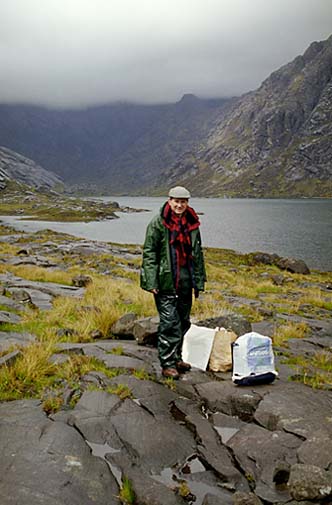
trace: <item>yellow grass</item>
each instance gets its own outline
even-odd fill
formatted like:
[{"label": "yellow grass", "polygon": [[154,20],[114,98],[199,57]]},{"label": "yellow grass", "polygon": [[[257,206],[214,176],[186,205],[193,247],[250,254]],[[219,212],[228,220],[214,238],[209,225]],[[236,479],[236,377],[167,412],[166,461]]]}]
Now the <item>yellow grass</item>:
[{"label": "yellow grass", "polygon": [[287,341],[292,338],[296,338],[300,339],[305,337],[308,331],[308,325],[304,322],[297,323],[295,322],[288,322],[276,328],[276,329],[272,337],[273,343],[276,346],[287,346]]},{"label": "yellow grass", "polygon": [[36,266],[28,265],[20,265],[16,266],[10,265],[6,265],[6,270],[11,272],[15,275],[31,281],[44,282],[52,282],[61,284],[72,285],[72,273],[57,269],[50,269]]}]

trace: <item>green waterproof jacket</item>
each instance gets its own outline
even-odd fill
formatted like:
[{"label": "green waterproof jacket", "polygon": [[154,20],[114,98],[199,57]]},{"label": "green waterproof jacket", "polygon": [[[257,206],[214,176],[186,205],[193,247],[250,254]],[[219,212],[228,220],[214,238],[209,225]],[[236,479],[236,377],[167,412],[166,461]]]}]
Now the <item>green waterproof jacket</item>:
[{"label": "green waterproof jacket", "polygon": [[[141,287],[145,290],[149,291],[156,289],[162,292],[175,292],[174,280],[172,270],[170,245],[169,244],[169,230],[163,225],[162,218],[162,208],[160,214],[154,217],[147,227],[145,241],[143,249],[143,261],[141,271]],[[204,260],[199,229],[196,229],[190,232],[191,237],[193,264],[193,277],[195,288],[199,291],[204,291],[204,284],[206,280],[206,276]]]}]

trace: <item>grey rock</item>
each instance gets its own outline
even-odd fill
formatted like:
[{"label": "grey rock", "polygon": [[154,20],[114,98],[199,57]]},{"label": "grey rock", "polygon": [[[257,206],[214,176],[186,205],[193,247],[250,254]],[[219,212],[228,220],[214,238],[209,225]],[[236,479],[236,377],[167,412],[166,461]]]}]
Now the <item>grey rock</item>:
[{"label": "grey rock", "polygon": [[241,467],[242,471],[254,485],[256,495],[265,502],[282,503],[289,501],[290,497],[288,491],[282,487],[275,486],[274,480],[275,474],[275,470],[280,461],[286,462],[290,465],[297,463],[297,449],[301,445],[301,441],[298,437],[282,431],[278,431],[272,432],[249,422],[243,427],[231,438],[227,444],[231,449],[238,464]]},{"label": "grey rock", "polygon": [[127,456],[121,453],[116,454],[108,454],[105,458],[110,462],[112,467],[114,466],[120,469],[121,474],[127,477],[131,483],[135,494],[135,503],[142,505],[185,505],[186,502],[173,491],[177,483],[173,483],[172,488],[165,485],[157,480],[153,475],[149,475],[143,467],[133,464]]},{"label": "grey rock", "polygon": [[239,336],[251,331],[252,331],[251,323],[245,319],[242,315],[235,313],[227,313],[227,314],[201,320],[196,323],[199,326],[204,326],[210,328],[223,327],[227,329],[231,330]]},{"label": "grey rock", "polygon": [[254,414],[254,418],[260,425],[265,427],[270,430],[284,430],[306,439],[311,437],[316,432],[321,434],[325,433],[328,437],[332,435],[332,420],[330,414],[332,406],[332,392],[313,390],[300,384],[292,383],[283,383],[281,387],[272,388],[269,393],[264,395]]},{"label": "grey rock", "polygon": [[327,470],[332,467],[332,438],[323,433],[319,431],[312,434],[299,448],[297,452],[298,456],[299,463],[310,465],[310,464],[321,468]]},{"label": "grey rock", "polygon": [[194,471],[188,474],[184,472],[192,464],[203,466],[197,456],[193,455],[188,462],[187,461],[181,470],[179,476],[180,479],[184,478],[185,479],[190,490],[196,499],[193,503],[208,503],[217,505],[221,503],[223,505],[233,505],[233,493],[220,485],[220,481],[212,470]]},{"label": "grey rock", "polygon": [[237,416],[242,420],[247,422],[252,420],[255,412],[262,399],[265,390],[262,388],[240,388],[233,385],[232,383],[224,381],[220,382],[214,381],[213,381],[202,384],[198,384],[196,389],[201,399],[212,412],[222,412],[230,416]]},{"label": "grey rock", "polygon": [[6,323],[15,324],[21,321],[21,317],[11,312],[4,311],[0,311],[0,324],[2,323]]},{"label": "grey rock", "polygon": [[90,336],[93,340],[102,339],[104,336],[101,330],[97,329],[90,331]]},{"label": "grey rock", "polygon": [[85,287],[93,282],[91,276],[81,274],[72,278],[72,282],[73,286],[81,287]]},{"label": "grey rock", "polygon": [[21,351],[16,350],[18,351],[14,351],[5,355],[0,358],[0,367],[5,366],[10,366],[15,362],[18,357],[22,356],[22,355]]},{"label": "grey rock", "polygon": [[42,505],[46,503],[57,505],[70,503],[74,505],[91,505],[92,500],[96,505],[118,504],[119,489],[106,463],[99,458],[92,456],[91,451],[78,431],[62,422],[55,422],[48,419],[43,412],[38,401],[27,400],[0,404],[0,442],[2,449],[2,455],[0,465],[1,474],[7,477],[0,480],[0,494],[2,498],[2,505],[11,505],[15,503]]},{"label": "grey rock", "polygon": [[0,305],[7,307],[10,309],[14,310],[19,311],[25,310],[23,303],[18,303],[20,302],[13,300],[15,299],[10,298],[7,296],[0,295]]},{"label": "grey rock", "polygon": [[134,324],[137,319],[137,314],[130,312],[125,314],[112,325],[111,330],[112,334],[121,338],[134,338]]},{"label": "grey rock", "polygon": [[310,274],[310,271],[308,267],[304,261],[299,259],[289,258],[282,258],[277,261],[277,266],[281,269],[286,270],[292,273],[302,274],[305,275]]},{"label": "grey rock", "polygon": [[124,355],[120,355],[109,353],[107,353],[96,347],[84,347],[84,354],[88,356],[93,356],[103,361],[105,365],[109,368],[126,369],[130,371],[137,369],[139,370],[142,369],[146,370],[147,372],[152,371],[151,365],[145,361],[141,359]]},{"label": "grey rock", "polygon": [[204,498],[202,505],[231,505],[233,504],[233,500],[225,501],[225,499],[221,497],[208,493]]},{"label": "grey rock", "polygon": [[38,266],[44,268],[46,268],[57,267],[57,263],[53,262],[46,258],[39,256],[32,256],[31,254],[31,256],[11,258],[8,262],[9,264],[17,266],[22,265],[31,265]]},{"label": "grey rock", "polygon": [[140,380],[132,376],[128,376],[122,375],[111,380],[109,384],[123,384],[129,387],[132,392],[136,402],[147,411],[156,417],[160,416],[162,417],[167,416],[171,409],[171,403],[175,401],[178,396],[179,395],[158,383],[148,380]]},{"label": "grey rock", "polygon": [[33,335],[26,332],[21,333],[17,332],[4,332],[0,331],[0,352],[3,352],[12,347],[16,347],[17,346],[21,347],[25,347],[36,341],[36,337]]},{"label": "grey rock", "polygon": [[149,317],[135,321],[133,329],[134,336],[138,344],[143,345],[156,345],[158,327],[159,323],[159,317]]},{"label": "grey rock", "polygon": [[32,303],[32,300],[30,294],[25,290],[21,289],[11,290],[11,295],[14,300],[24,303]]},{"label": "grey rock", "polygon": [[104,391],[85,391],[81,397],[69,417],[68,423],[75,426],[88,442],[101,445],[107,443],[110,452],[119,450],[123,447],[122,443],[110,421],[110,416],[120,406],[121,402],[120,397],[108,393]]},{"label": "grey rock", "polygon": [[132,461],[151,472],[157,473],[167,467],[171,467],[179,462],[188,458],[195,450],[195,445],[194,440],[186,428],[171,421],[168,416],[164,416],[162,421],[149,413],[143,409],[131,400],[125,400],[111,418],[111,423],[129,453],[134,456]]},{"label": "grey rock", "polygon": [[289,490],[291,495],[294,499],[299,501],[304,500],[320,500],[328,498],[332,498],[332,485],[331,474],[314,465],[294,464],[291,468],[290,476],[288,484]]},{"label": "grey rock", "polygon": [[271,337],[274,333],[277,327],[277,324],[273,321],[268,321],[264,320],[254,323],[252,323],[252,331],[259,333],[263,335]]},{"label": "grey rock", "polygon": [[186,417],[186,423],[194,433],[198,443],[197,449],[201,459],[205,462],[207,467],[212,468],[218,475],[224,484],[224,487],[231,490],[239,489],[245,491],[249,490],[248,483],[241,473],[235,468],[231,455],[228,449],[220,442],[217,434],[207,419],[198,414],[191,414]]},{"label": "grey rock", "polygon": [[237,492],[234,495],[233,501],[233,505],[262,505],[262,501],[253,493],[249,493]]},{"label": "grey rock", "polygon": [[[305,274],[310,274],[310,270],[304,261],[300,259],[290,258],[285,258],[281,257],[276,254],[272,254],[259,252],[255,252],[248,255],[249,260],[255,264],[260,263],[268,265],[275,265],[282,270],[286,270],[292,273]],[[271,278],[275,284],[280,285],[284,284],[284,279],[282,276],[278,276],[274,275]]]},{"label": "grey rock", "polygon": [[65,296],[82,297],[84,293],[84,289],[71,286],[65,285],[49,282],[45,282],[31,281],[19,278],[9,274],[0,274],[0,282],[3,282],[8,290],[10,291],[11,288],[22,288],[27,290],[31,289],[34,290],[38,290],[44,293],[48,294],[53,297],[58,296]]},{"label": "grey rock", "polygon": [[303,322],[305,323],[313,330],[323,331],[325,335],[326,334],[332,336],[332,323],[330,319],[327,320],[323,319],[317,319],[299,316],[291,314],[276,314],[277,318],[285,321],[298,322],[300,323]]},{"label": "grey rock", "polygon": [[36,289],[28,288],[23,290],[19,288],[13,287],[8,287],[7,289],[11,294],[14,298],[17,292],[19,292],[19,296],[22,296],[22,291],[27,294],[29,298],[26,302],[37,308],[41,310],[48,310],[52,308],[53,296],[50,294]]}]

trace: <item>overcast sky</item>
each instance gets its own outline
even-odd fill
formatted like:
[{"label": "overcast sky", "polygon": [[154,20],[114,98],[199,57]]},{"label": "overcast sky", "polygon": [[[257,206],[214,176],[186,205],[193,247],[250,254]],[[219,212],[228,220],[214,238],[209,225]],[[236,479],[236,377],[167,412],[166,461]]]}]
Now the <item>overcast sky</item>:
[{"label": "overcast sky", "polygon": [[326,39],[332,32],[332,0],[0,0],[0,102],[22,102],[55,106],[84,106],[122,100],[149,103],[178,101],[184,93],[193,93],[200,97],[217,97],[238,95],[257,87],[273,71],[303,52],[312,41]]}]

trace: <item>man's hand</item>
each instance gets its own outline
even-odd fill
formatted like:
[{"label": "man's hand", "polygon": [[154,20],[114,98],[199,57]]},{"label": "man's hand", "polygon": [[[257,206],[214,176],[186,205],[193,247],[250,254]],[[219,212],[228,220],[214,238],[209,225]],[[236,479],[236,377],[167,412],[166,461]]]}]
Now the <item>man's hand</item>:
[{"label": "man's hand", "polygon": [[149,291],[155,295],[159,294],[158,293],[158,289],[154,289],[156,288],[153,289]]}]

